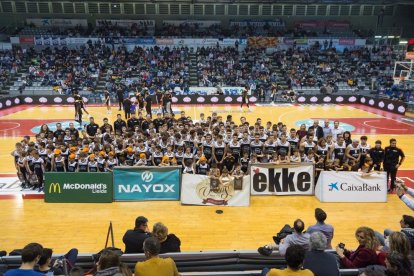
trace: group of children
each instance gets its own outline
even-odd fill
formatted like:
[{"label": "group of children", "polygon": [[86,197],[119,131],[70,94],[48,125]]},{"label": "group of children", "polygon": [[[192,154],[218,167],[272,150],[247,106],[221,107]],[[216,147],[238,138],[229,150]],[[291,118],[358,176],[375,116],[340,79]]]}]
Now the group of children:
[{"label": "group of children", "polygon": [[298,130],[292,128],[288,131],[285,124],[268,122],[263,126],[260,118],[252,125],[247,122],[245,117],[241,117],[239,125],[235,123],[231,115],[227,116],[226,120],[214,113],[207,118],[201,113],[199,121],[195,122],[183,112],[178,120],[174,115],[162,116],[158,115],[156,125],[154,120],[145,119],[146,127],[135,126],[135,129],[129,128],[122,132],[115,131],[111,124],[105,123],[91,137],[84,131],[80,133],[73,127],[51,131],[45,126],[32,142],[28,135],[20,142],[16,144],[16,148],[12,153],[22,187],[43,190],[44,172],[110,172],[116,166],[182,166],[182,173],[210,175],[210,171],[214,176],[218,172],[241,176],[249,173],[249,165],[253,163],[262,163],[285,164],[308,162],[314,163],[317,171],[326,170],[364,171],[368,172],[379,167],[383,159],[380,141],[377,141],[375,148],[370,149],[365,136],[361,137],[361,143],[357,140],[350,140],[350,133],[338,133],[335,138],[330,134],[317,139],[313,126],[307,129],[303,126]]}]

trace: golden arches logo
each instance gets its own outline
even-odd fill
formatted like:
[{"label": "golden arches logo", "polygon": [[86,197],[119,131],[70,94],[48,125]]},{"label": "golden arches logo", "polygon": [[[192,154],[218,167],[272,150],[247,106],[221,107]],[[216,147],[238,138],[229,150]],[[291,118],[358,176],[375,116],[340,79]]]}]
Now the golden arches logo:
[{"label": "golden arches logo", "polygon": [[59,183],[51,183],[49,189],[49,193],[59,193],[60,195],[61,191],[61,187]]}]

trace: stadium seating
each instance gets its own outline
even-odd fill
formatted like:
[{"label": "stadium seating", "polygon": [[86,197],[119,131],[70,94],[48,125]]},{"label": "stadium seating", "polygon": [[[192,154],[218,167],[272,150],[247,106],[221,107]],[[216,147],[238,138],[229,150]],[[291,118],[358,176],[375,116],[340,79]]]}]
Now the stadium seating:
[{"label": "stadium seating", "polygon": [[[260,275],[261,270],[266,267],[273,268],[281,268],[286,267],[285,259],[276,252],[273,252],[271,256],[267,257],[260,255],[257,251],[241,250],[235,250],[231,251],[205,251],[193,252],[171,253],[163,254],[162,257],[170,257],[174,260],[181,275],[189,275],[193,276],[212,275],[216,276],[227,275]],[[0,271],[7,269],[13,269],[20,266],[21,260],[19,256],[8,256],[0,259]],[[121,256],[121,261],[127,264],[130,269],[134,269],[135,263],[145,260],[145,254],[125,254]],[[92,268],[94,261],[93,254],[79,254],[76,265],[81,267],[86,271]],[[341,275],[358,275],[358,269],[340,269]]]}]

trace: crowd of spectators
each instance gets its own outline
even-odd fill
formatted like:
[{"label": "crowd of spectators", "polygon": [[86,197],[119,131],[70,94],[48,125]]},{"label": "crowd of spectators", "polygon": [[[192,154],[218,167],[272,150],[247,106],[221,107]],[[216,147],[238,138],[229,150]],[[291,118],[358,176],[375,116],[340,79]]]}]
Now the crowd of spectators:
[{"label": "crowd of spectators", "polygon": [[[327,216],[326,212],[319,208],[315,208],[315,214],[316,224],[312,225],[304,232],[305,225],[302,220],[296,219],[290,233],[286,234],[284,238],[271,244],[259,249],[259,253],[272,259],[272,250],[278,250],[278,254],[284,257],[286,261],[286,268],[264,268],[262,272],[264,276],[286,275],[329,276],[340,276],[340,269],[358,269],[360,275],[403,276],[409,276],[413,275],[412,265],[410,260],[414,234],[414,217],[407,215],[403,216],[400,223],[402,229],[393,231],[385,229],[384,235],[366,226],[358,227],[354,233],[359,246],[354,250],[348,249],[345,244],[340,243],[332,250],[331,242],[334,235],[334,226],[325,223]],[[43,248],[40,244],[34,243],[29,244],[17,252],[22,258],[21,268],[7,271],[5,276],[24,275],[31,275],[36,276],[53,274],[60,275],[66,271],[73,276],[92,274],[100,276],[131,276],[132,272],[127,265],[121,262],[121,254],[145,254],[146,260],[136,263],[134,270],[135,275],[150,276],[179,276],[177,267],[173,259],[159,256],[164,253],[180,252],[181,240],[173,234],[169,234],[166,226],[161,223],[155,223],[151,232],[149,228],[149,220],[143,216],[138,216],[135,221],[134,229],[127,230],[123,238],[125,249],[109,248],[103,250],[94,256],[96,264],[90,271],[84,272],[81,268],[76,266],[78,251],[72,248],[67,254],[57,258],[52,258],[53,249]],[[287,225],[283,229],[291,227]]]},{"label": "crowd of spectators", "polygon": [[21,67],[23,62],[23,54],[21,50],[19,49],[14,49],[12,50],[4,50],[0,51],[0,86],[1,90],[3,88],[7,85],[11,83],[12,77],[16,75]]},{"label": "crowd of spectators", "polygon": [[243,87],[252,85],[270,87],[271,83],[276,81],[275,74],[271,72],[271,58],[266,54],[264,49],[247,48],[240,53],[236,47],[202,47],[197,49],[197,64],[199,85],[213,87],[220,85],[235,86],[241,86]]},{"label": "crowd of spectators", "polygon": [[[382,47],[345,49],[343,53],[338,52],[327,39],[325,43],[316,43],[313,47],[304,48],[294,45],[287,49],[279,49],[270,54],[264,49],[249,47],[242,49],[238,46],[214,46],[191,49],[187,47],[137,47],[128,50],[124,47],[114,48],[101,42],[89,43],[76,50],[70,50],[66,47],[56,48],[47,48],[40,51],[29,49],[22,52],[17,60],[10,58],[12,51],[4,52],[0,75],[5,81],[24,64],[29,64],[28,72],[23,75],[23,88],[36,82],[43,86],[52,86],[54,90],[64,94],[71,94],[73,90],[99,92],[109,91],[113,96],[119,88],[126,94],[134,93],[145,88],[149,89],[150,94],[156,94],[158,90],[185,94],[189,91],[192,68],[196,69],[197,86],[208,87],[218,87],[227,86],[248,87],[255,96],[273,95],[273,86],[278,90],[299,90],[314,89],[327,94],[335,92],[345,87],[356,89],[375,88],[379,97],[409,101],[414,98],[414,93],[411,87],[405,83],[393,86],[393,62],[403,58],[399,53],[386,46]],[[191,52],[196,54],[196,64],[191,63]]]},{"label": "crowd of spectators", "polygon": [[154,28],[150,29],[148,25],[144,24],[141,25],[137,23],[133,23],[128,26],[121,26],[116,22],[100,20],[97,25],[92,31],[90,35],[92,37],[136,37],[149,36],[154,35]]},{"label": "crowd of spectators", "polygon": [[393,83],[393,73],[391,69],[394,61],[403,59],[401,55],[397,55],[390,47],[383,47],[344,49],[343,53],[339,53],[329,41],[328,47],[318,43],[309,48],[293,47],[286,50],[276,51],[272,58],[282,70],[284,79],[291,86],[296,89],[301,89],[304,87],[317,87],[330,86],[334,91],[338,89],[338,83],[345,83],[350,87],[360,87],[371,86],[374,80],[376,86],[380,88],[391,87]]},{"label": "crowd of spectators", "polygon": [[[99,42],[93,43],[91,42],[77,50],[71,50],[65,47],[59,48],[47,48],[40,51],[29,49],[22,54],[29,67],[23,81],[23,87],[30,86],[36,81],[42,86],[52,86],[54,90],[62,94],[71,94],[75,91],[95,91],[101,76],[105,81],[105,89],[111,93],[115,94],[117,89],[122,89],[125,94],[135,93],[137,89],[147,88],[154,94],[158,89],[169,90],[178,87],[184,91],[188,86],[189,77],[188,72],[189,68],[188,49],[184,47],[171,49],[155,47],[146,49],[137,47],[132,51],[128,51],[123,47],[114,49]],[[7,55],[3,58],[7,60]]]}]

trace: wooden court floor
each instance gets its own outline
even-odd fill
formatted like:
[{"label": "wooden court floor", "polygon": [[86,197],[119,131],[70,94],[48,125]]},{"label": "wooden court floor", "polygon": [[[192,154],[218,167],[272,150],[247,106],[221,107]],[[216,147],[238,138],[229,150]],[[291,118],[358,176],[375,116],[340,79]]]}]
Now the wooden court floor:
[{"label": "wooden court floor", "polygon": [[[136,216],[143,215],[148,217],[151,225],[159,221],[164,223],[182,240],[182,251],[240,249],[255,249],[259,246],[271,242],[272,238],[285,223],[292,223],[297,218],[304,219],[306,227],[314,222],[313,213],[316,207],[324,208],[328,215],[327,222],[335,226],[334,245],[342,241],[350,248],[356,247],[354,232],[357,227],[365,225],[381,231],[385,228],[398,229],[401,215],[413,213],[394,195],[388,195],[388,203],[320,203],[314,196],[251,197],[251,207],[224,207],[181,206],[179,202],[120,202],[109,204],[47,204],[39,199],[23,199],[19,197],[0,200],[0,221],[4,224],[0,229],[0,249],[9,250],[22,247],[27,243],[37,241],[59,253],[76,246],[81,252],[98,252],[104,245],[109,220],[114,224],[115,240],[116,246],[123,248],[122,236],[126,229],[132,228]],[[339,105],[315,105],[253,106],[250,112],[240,112],[239,106],[208,106],[175,106],[174,111],[183,111],[197,121],[200,112],[204,112],[208,117],[214,110],[224,117],[231,113],[235,121],[239,121],[240,116],[245,116],[252,124],[256,118],[261,118],[264,123],[268,121],[286,123],[288,127],[296,127],[313,119],[327,118],[331,120],[339,120],[344,128],[353,130],[353,138],[367,135],[369,144],[380,138],[386,146],[390,137],[395,137],[407,156],[398,176],[403,176],[410,186],[414,184],[414,123],[408,118],[358,105],[349,106]],[[67,122],[73,120],[73,106],[19,106],[0,112],[0,176],[10,176],[15,173],[10,154],[16,142],[24,135],[33,135],[32,131],[44,123]],[[107,116],[113,121],[118,111],[114,108],[109,116],[103,107],[91,106],[87,108],[98,124]],[[224,213],[220,215],[214,212],[218,209],[223,209]]]}]

